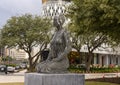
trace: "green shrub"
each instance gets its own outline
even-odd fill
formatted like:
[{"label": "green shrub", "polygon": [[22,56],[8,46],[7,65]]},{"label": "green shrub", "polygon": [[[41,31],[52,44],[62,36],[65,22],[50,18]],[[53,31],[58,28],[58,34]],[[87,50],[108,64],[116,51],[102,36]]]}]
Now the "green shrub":
[{"label": "green shrub", "polygon": [[[91,67],[90,70],[91,73],[107,73],[116,72],[120,72],[120,67],[111,67],[113,68],[109,67],[103,67],[97,68],[95,67]],[[84,73],[85,72],[85,68],[79,67],[78,67],[74,64],[75,65],[71,65],[68,69],[70,72],[75,73]]]}]

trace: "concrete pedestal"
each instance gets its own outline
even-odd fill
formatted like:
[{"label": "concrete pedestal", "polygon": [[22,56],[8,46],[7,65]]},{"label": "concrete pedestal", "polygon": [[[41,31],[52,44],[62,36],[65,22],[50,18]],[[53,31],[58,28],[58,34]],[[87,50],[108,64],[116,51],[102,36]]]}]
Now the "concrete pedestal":
[{"label": "concrete pedestal", "polygon": [[73,74],[69,73],[65,74],[47,74],[33,73],[26,73],[25,76],[25,85],[84,85],[85,79],[84,80],[84,75],[80,74]]}]

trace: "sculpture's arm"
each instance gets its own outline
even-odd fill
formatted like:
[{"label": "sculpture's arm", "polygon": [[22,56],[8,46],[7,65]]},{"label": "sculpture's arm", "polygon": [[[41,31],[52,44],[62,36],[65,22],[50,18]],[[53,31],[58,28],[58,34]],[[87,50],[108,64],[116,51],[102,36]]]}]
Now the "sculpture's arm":
[{"label": "sculpture's arm", "polygon": [[68,54],[72,49],[71,45],[72,45],[70,40],[70,36],[68,32],[66,30],[64,33],[65,40],[66,48],[64,49],[63,56],[67,56]]},{"label": "sculpture's arm", "polygon": [[48,56],[46,60],[47,61],[51,61],[51,60],[53,56],[53,50],[51,50],[52,49],[51,46],[54,38],[56,34],[56,31],[52,37],[51,42],[50,40],[50,50]]},{"label": "sculpture's arm", "polygon": [[66,31],[65,30],[63,37],[64,35],[64,41],[65,39],[64,43],[66,46],[63,52],[64,53],[61,53],[58,57],[53,60],[56,61],[60,61],[61,60],[68,55],[68,53],[72,50],[70,38],[69,33]]}]

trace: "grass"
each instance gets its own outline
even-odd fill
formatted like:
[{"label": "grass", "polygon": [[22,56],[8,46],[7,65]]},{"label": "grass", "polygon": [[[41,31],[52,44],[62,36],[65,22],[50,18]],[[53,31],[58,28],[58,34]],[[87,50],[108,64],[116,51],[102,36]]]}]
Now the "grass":
[{"label": "grass", "polygon": [[18,83],[0,83],[0,85],[24,85],[24,83],[20,83],[22,82]]},{"label": "grass", "polygon": [[120,84],[111,83],[105,82],[98,82],[92,81],[88,81],[84,83],[86,84],[84,85],[120,85]]},{"label": "grass", "polygon": [[[120,85],[120,84],[111,83],[103,82],[96,82],[92,81],[88,81],[84,83],[86,84],[84,85]],[[0,85],[24,85],[24,83],[0,83]]]}]

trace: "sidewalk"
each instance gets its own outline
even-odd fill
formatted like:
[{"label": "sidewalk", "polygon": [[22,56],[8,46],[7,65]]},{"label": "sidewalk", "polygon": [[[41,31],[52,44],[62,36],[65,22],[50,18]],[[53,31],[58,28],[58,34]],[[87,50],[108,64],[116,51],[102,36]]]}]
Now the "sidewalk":
[{"label": "sidewalk", "polygon": [[[24,75],[26,71],[27,70],[22,70],[24,71],[21,71],[17,73],[8,73],[7,75],[4,73],[0,74],[0,83],[5,83],[18,82],[24,82]],[[114,78],[112,77],[116,78],[114,77],[120,77],[120,73],[85,73],[87,74],[83,74],[85,75],[85,79],[90,79],[103,78],[112,78],[110,77]]]},{"label": "sidewalk", "polygon": [[27,70],[22,70],[24,71],[21,71],[17,73],[9,73],[6,75],[5,73],[1,73],[0,78],[0,83],[4,83],[17,82],[24,82],[24,75],[26,71]]},{"label": "sidewalk", "polygon": [[0,83],[6,83],[19,82],[24,82],[24,76],[14,76],[10,75],[12,76],[3,75],[1,76],[0,74]]},{"label": "sidewalk", "polygon": [[120,73],[87,73],[89,74],[85,74],[85,79],[89,79],[102,78],[114,78],[112,77],[116,78],[114,77],[120,77]]}]

